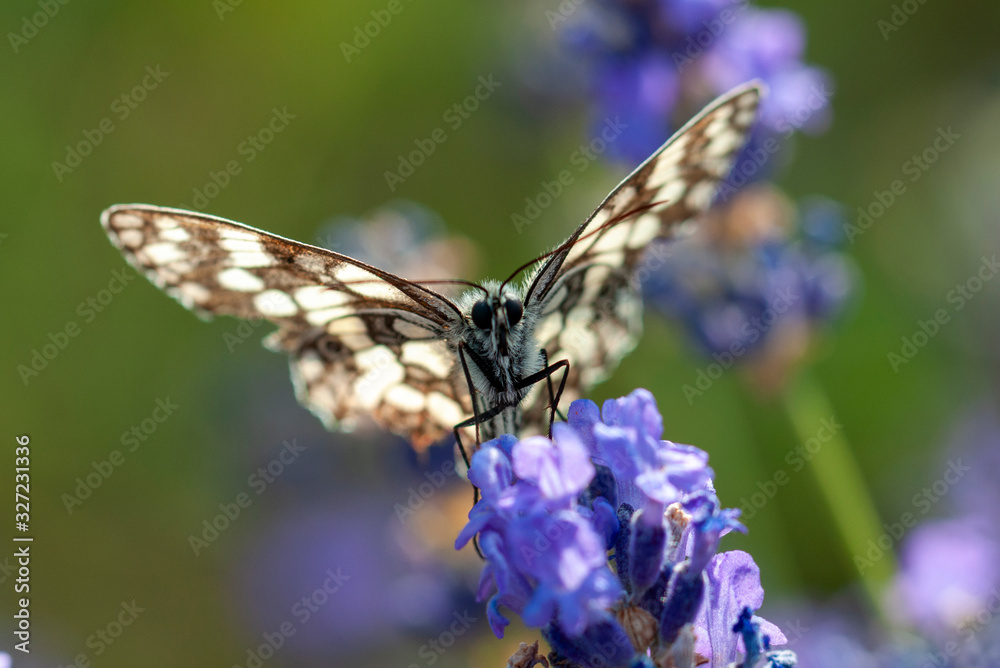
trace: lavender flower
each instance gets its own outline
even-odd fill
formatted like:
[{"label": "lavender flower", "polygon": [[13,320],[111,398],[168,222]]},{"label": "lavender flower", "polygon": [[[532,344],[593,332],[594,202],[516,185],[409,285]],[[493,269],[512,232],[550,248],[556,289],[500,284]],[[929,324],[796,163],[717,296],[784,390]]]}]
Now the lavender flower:
[{"label": "lavender flower", "polygon": [[921,668],[925,666],[1000,666],[1000,526],[990,501],[996,497],[996,476],[1000,468],[1000,422],[991,401],[985,402],[960,418],[951,438],[947,480],[957,483],[946,499],[957,511],[949,518],[926,521],[907,531],[901,539],[900,570],[886,592],[886,609],[896,626],[891,635],[849,607],[847,614],[809,604],[807,609],[794,613],[801,628],[796,648],[803,664],[823,668],[848,665],[864,668]]},{"label": "lavender flower", "polygon": [[926,523],[912,530],[905,541],[901,556],[901,569],[893,588],[893,597],[903,618],[931,637],[946,637],[971,622],[991,604],[1000,608],[1000,546],[983,522],[970,519],[958,519]]},{"label": "lavender flower", "polygon": [[761,124],[766,134],[788,136],[798,129],[812,133],[824,130],[829,121],[830,80],[823,70],[803,63],[806,38],[803,23],[792,11],[756,8],[745,0],[596,0],[575,12],[563,25],[555,26],[567,50],[584,62],[593,104],[591,114],[598,126],[605,118],[619,116],[629,131],[609,147],[611,157],[633,164],[644,158],[676,129],[672,124],[708,100],[742,82],[755,78],[765,81],[772,94],[761,104]]},{"label": "lavender flower", "polygon": [[552,438],[534,437],[519,441],[508,435],[484,444],[473,458],[468,477],[483,493],[455,544],[459,549],[476,535],[486,560],[479,587],[480,600],[488,597],[487,612],[492,630],[501,638],[509,621],[501,608],[511,609],[530,627],[538,627],[552,648],[549,660],[562,666],[644,666],[686,668],[709,660],[713,666],[727,666],[742,654],[747,665],[793,666],[794,655],[773,652],[769,646],[786,642],[778,627],[750,614],[737,633],[734,628],[744,612],[759,607],[764,595],[753,559],[744,552],[716,553],[722,536],[734,529],[744,531],[735,511],[720,508],[704,451],[662,440],[662,419],[651,394],[641,389],[626,397],[606,402],[601,412],[594,403],[580,399],[569,408],[569,422],[554,424]]},{"label": "lavender flower", "polygon": [[[835,248],[841,209],[829,200],[818,198],[805,201],[800,210],[802,237],[793,239],[795,209],[776,190],[758,185],[738,193],[729,204],[710,213],[704,223],[707,233],[684,244],[683,252],[649,253],[643,288],[647,303],[681,324],[699,349],[726,369],[741,361],[754,361],[760,383],[767,390],[781,384],[790,369],[805,355],[815,333],[841,313],[856,284],[853,264]],[[685,396],[691,401],[704,390],[697,381],[684,386]]]}]

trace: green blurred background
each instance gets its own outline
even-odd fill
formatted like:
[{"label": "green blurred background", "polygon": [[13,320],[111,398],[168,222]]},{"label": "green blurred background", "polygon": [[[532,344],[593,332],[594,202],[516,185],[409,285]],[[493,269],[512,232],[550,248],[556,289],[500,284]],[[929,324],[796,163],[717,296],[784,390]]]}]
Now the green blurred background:
[{"label": "green blurred background", "polygon": [[[299,240],[314,241],[322,223],[339,214],[362,215],[400,196],[438,211],[450,232],[470,237],[480,249],[477,277],[500,276],[565,236],[624,174],[604,166],[585,172],[537,223],[518,235],[509,220],[566,163],[586,132],[582,113],[541,117],[522,104],[512,55],[549,27],[543,13],[558,3],[411,2],[349,63],[340,48],[384,1],[269,5],[244,2],[219,15],[218,3],[69,2],[17,51],[7,37],[2,55],[0,271],[3,356],[0,402],[7,463],[18,433],[32,438],[32,655],[14,657],[14,666],[67,666],[82,652],[101,666],[246,665],[246,653],[312,586],[287,585],[297,559],[271,557],[289,512],[312,514],[319,540],[348,542],[343,558],[364,562],[376,541],[354,541],[359,525],[381,534],[414,477],[397,443],[324,434],[311,414],[295,405],[284,359],[259,348],[264,326],[230,353],[222,337],[236,330],[234,320],[201,323],[140,277],[91,318],[78,306],[98,294],[125,263],[98,226],[100,210],[118,201],[183,205],[232,159],[243,169],[204,209]],[[943,447],[955,416],[996,385],[1000,282],[991,283],[909,362],[894,373],[886,356],[946,302],[945,295],[1000,247],[996,223],[1000,205],[1000,60],[995,38],[1000,12],[995,3],[928,2],[886,40],[875,23],[892,13],[891,2],[784,3],[801,14],[810,30],[808,60],[829,69],[836,82],[833,127],[824,136],[798,138],[794,166],[780,183],[793,196],[820,193],[865,208],[944,127],[961,138],[849,248],[864,276],[864,289],[853,313],[825,342],[811,371],[828,395],[885,522],[913,509],[912,496],[945,471]],[[774,473],[798,442],[781,404],[756,397],[730,372],[690,406],[680,390],[704,364],[673,328],[651,313],[641,345],[592,396],[599,401],[645,386],[657,396],[670,438],[709,450],[723,503],[735,506]],[[727,538],[722,547],[750,550],[761,567],[769,601],[801,595],[820,598],[856,587],[857,571],[843,548],[807,467],[749,522],[750,536]],[[291,638],[265,665],[430,665],[419,647],[449,624],[403,632],[388,623],[347,642],[317,631],[308,645]],[[311,446],[279,481],[197,557],[186,538],[247,486],[247,475],[273,459],[292,437]],[[491,73],[502,85],[393,193],[382,175],[441,122],[442,113]],[[157,398],[180,406],[81,506],[68,513],[62,497],[120,445],[121,434],[152,415]],[[503,643],[490,636],[479,607],[467,605],[479,621],[435,662],[439,665],[500,665],[518,640],[536,637],[515,627]],[[39,374],[24,382],[17,369],[72,320],[81,331]],[[76,168],[58,178],[51,165],[106,117],[115,127]],[[98,656],[87,640],[133,598],[146,611]],[[250,163],[237,146],[267,123],[276,107],[295,116]],[[111,103],[143,80],[147,66],[169,74],[123,120]],[[0,7],[2,32],[17,32],[37,3],[19,0]],[[0,650],[9,646],[12,578],[0,572]],[[358,585],[339,612],[348,628],[353,607],[392,594]],[[451,527],[471,501],[465,488],[455,485]],[[453,563],[471,573],[476,563],[466,555]],[[10,491],[13,472],[3,471],[0,486]],[[325,523],[326,513],[347,517],[345,524]],[[405,527],[443,526],[423,519]],[[323,567],[305,580],[321,584]]]}]

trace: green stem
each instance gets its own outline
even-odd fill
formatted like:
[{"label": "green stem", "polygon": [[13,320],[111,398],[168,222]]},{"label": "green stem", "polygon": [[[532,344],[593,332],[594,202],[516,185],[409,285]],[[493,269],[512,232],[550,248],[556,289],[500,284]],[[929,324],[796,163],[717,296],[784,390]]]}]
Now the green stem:
[{"label": "green stem", "polygon": [[[860,578],[874,611],[884,620],[883,600],[885,588],[896,569],[895,557],[891,549],[885,551],[876,559],[869,559],[870,541],[877,541],[883,532],[880,520],[851,447],[837,421],[835,412],[820,384],[809,375],[807,371],[802,371],[797,382],[790,385],[782,394],[785,407],[799,441],[803,444],[812,439],[822,442],[821,448],[811,460],[811,468],[854,568],[860,572]],[[821,440],[826,433],[832,434],[828,440]],[[820,429],[826,425],[830,425],[820,434]]]}]

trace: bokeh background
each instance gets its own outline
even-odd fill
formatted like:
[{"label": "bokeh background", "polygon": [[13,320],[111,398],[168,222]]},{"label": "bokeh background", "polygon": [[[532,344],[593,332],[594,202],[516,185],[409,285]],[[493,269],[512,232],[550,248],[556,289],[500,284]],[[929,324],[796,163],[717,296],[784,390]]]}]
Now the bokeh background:
[{"label": "bokeh background", "polygon": [[[30,434],[32,447],[32,654],[14,656],[14,666],[69,666],[81,654],[101,666],[248,665],[249,654],[287,622],[293,630],[265,666],[414,665],[501,665],[519,641],[537,637],[516,625],[503,641],[493,638],[472,593],[478,562],[468,548],[457,555],[449,547],[473,496],[442,447],[419,459],[395,437],[329,434],[293,398],[285,359],[259,347],[268,324],[241,329],[229,318],[203,324],[140,277],[95,307],[124,261],[98,226],[99,211],[121,201],[191,207],[318,244],[344,233],[343,216],[368,220],[392,200],[404,200],[425,231],[466,237],[460,268],[469,279],[501,275],[564,238],[627,171],[603,160],[576,179],[537,222],[518,232],[510,221],[586,140],[589,120],[584,104],[542,102],[526,74],[547,66],[532,48],[552,36],[545,13],[558,3],[402,2],[402,10],[366,47],[346,58],[342,48],[385,2],[262,5],[248,2],[68,3],[24,41],[10,38],[41,5],[20,0],[1,7],[2,54],[0,272],[3,371],[0,392],[5,459],[13,469],[14,435]],[[893,13],[893,3],[788,1],[809,28],[808,60],[827,69],[836,85],[829,130],[796,138],[792,167],[774,176],[792,198],[818,193],[844,203],[851,223],[945,127],[960,138],[861,235],[843,247],[858,266],[858,286],[849,308],[815,348],[808,372],[842,426],[881,521],[892,523],[911,511],[923,521],[950,513],[947,497],[923,514],[913,498],[947,471],[950,443],[997,412],[1000,281],[989,282],[957,313],[946,296],[1000,248],[997,177],[1000,173],[1000,56],[994,35],[1000,12],[995,4],[927,2],[886,39],[877,24]],[[783,626],[808,606],[860,596],[859,573],[808,468],[792,473],[784,457],[802,442],[783,400],[765,396],[732,370],[693,403],[681,391],[707,363],[676,325],[650,311],[641,344],[591,397],[598,401],[646,386],[659,399],[668,438],[708,450],[723,503],[737,507],[782,468],[791,478],[748,522],[749,535],[728,537],[723,547],[749,550],[760,566],[772,620]],[[415,172],[391,191],[383,174],[439,126],[448,136]],[[894,369],[887,357],[942,307],[953,315],[910,361]],[[501,85],[455,129],[443,122],[443,114],[490,76]],[[190,539],[243,492],[251,502],[213,541],[194,549]],[[18,370],[72,321],[80,330],[36,375]],[[107,118],[114,127],[67,173],[52,166]],[[66,500],[116,449],[125,460],[77,505]],[[13,577],[0,572],[0,649],[10,650]],[[285,127],[253,154],[240,144],[269,124],[276,109],[290,115]],[[230,160],[241,169],[205,203],[195,197]],[[151,70],[163,73],[134,109],[114,102],[142,82]],[[99,638],[132,602],[143,611],[110,644]],[[340,583],[305,615],[303,605],[326,581]],[[144,435],[133,452],[121,440],[135,425]],[[159,402],[177,406],[163,422],[150,421]],[[282,472],[264,485],[254,472],[270,465]],[[5,471],[0,486],[9,500],[13,471]]]}]

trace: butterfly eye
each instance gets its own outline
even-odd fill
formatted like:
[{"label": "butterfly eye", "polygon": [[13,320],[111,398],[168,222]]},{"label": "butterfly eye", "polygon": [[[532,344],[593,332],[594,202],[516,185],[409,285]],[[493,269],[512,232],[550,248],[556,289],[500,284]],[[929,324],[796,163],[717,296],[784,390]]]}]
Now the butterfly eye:
[{"label": "butterfly eye", "polygon": [[491,329],[492,321],[492,310],[489,305],[485,300],[480,300],[474,304],[471,314],[474,323],[479,329],[486,330]]},{"label": "butterfly eye", "polygon": [[519,300],[513,299],[508,299],[504,304],[507,320],[507,325],[512,327],[518,323],[523,314],[523,307]]}]

